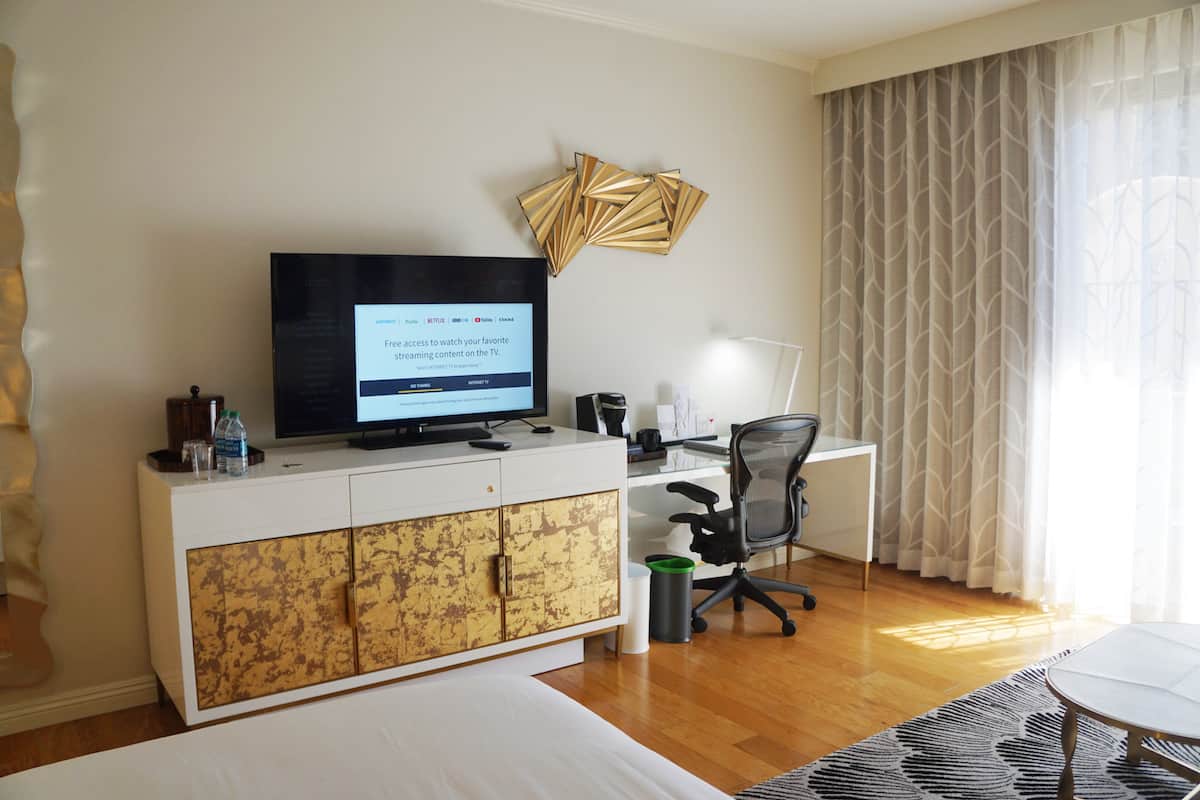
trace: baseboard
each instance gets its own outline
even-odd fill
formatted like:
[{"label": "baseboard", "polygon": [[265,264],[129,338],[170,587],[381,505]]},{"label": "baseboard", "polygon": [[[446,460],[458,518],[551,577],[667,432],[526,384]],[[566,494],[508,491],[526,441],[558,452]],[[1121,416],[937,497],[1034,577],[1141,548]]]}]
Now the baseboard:
[{"label": "baseboard", "polygon": [[0,706],[0,736],[38,728],[155,702],[157,698],[155,676],[148,676],[50,695],[27,702]]}]

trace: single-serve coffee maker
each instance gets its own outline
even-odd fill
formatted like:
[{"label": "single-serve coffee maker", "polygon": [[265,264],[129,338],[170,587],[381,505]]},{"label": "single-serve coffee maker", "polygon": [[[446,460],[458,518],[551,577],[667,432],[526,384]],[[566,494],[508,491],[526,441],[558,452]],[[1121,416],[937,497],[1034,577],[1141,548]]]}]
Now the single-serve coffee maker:
[{"label": "single-serve coffee maker", "polygon": [[605,392],[578,396],[576,400],[577,428],[581,430],[622,437],[629,441],[631,432],[626,399],[622,393]]}]

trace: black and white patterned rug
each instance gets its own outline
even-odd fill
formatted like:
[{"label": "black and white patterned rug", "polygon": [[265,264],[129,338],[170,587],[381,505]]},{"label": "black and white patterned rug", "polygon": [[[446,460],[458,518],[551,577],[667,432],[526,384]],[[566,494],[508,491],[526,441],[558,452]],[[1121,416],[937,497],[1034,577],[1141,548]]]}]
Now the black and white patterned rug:
[{"label": "black and white patterned rug", "polygon": [[[1063,708],[1044,686],[1046,668],[1062,655],[1039,663],[918,717],[810,764],[745,790],[737,796],[741,800],[1054,800],[1063,761],[1060,736]],[[1180,777],[1145,761],[1135,767],[1125,762],[1125,733],[1080,715],[1078,744],[1074,760],[1076,795],[1087,800],[1180,800],[1193,787]],[[1191,762],[1200,763],[1200,749],[1159,741],[1146,745]]]}]

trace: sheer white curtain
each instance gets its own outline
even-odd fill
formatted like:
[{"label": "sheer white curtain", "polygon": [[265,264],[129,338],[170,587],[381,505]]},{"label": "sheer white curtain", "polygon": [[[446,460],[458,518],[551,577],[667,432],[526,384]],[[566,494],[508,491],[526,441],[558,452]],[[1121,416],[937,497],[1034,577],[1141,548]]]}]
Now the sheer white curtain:
[{"label": "sheer white curtain", "polygon": [[1200,115],[1197,14],[1190,8],[1057,43],[1053,247],[1050,282],[1033,287],[1035,306],[1050,311],[1037,335],[1043,346],[1034,348],[1030,464],[1033,493],[1024,568],[1028,589],[1051,603],[1119,618],[1200,621]]}]

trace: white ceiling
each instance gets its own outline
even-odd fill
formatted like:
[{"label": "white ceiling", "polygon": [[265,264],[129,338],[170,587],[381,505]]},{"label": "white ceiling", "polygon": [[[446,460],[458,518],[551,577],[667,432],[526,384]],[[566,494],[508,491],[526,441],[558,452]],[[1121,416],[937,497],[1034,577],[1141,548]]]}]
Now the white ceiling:
[{"label": "white ceiling", "polygon": [[822,59],[1025,5],[1039,0],[490,0],[495,3],[567,17],[807,69]]}]

